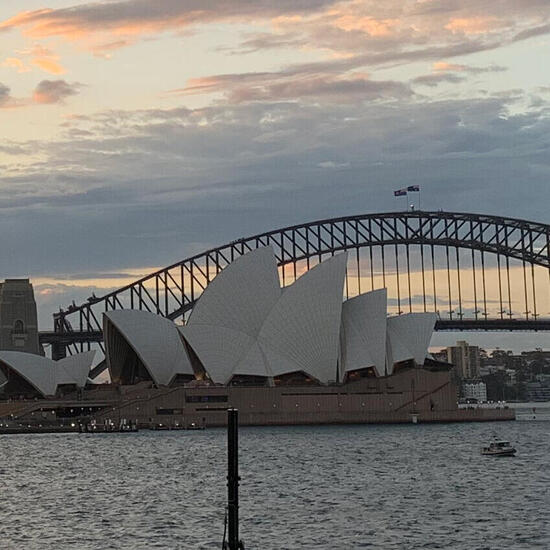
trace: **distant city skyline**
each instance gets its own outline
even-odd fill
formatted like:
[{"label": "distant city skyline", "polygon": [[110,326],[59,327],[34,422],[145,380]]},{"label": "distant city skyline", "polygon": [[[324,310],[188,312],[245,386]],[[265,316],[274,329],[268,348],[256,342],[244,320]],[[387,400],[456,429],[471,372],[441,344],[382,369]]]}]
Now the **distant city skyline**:
[{"label": "distant city skyline", "polygon": [[[371,2],[366,0],[253,3],[240,0],[201,2],[126,0],[91,2],[71,0],[28,0],[0,5],[0,113],[4,138],[0,146],[0,248],[2,252],[0,278],[30,277],[34,285],[41,328],[58,308],[116,288],[158,267],[236,238],[295,223],[355,213],[402,210],[405,202],[392,191],[412,185],[422,186],[422,208],[500,214],[548,223],[550,92],[545,65],[550,39],[550,6],[539,0],[503,0],[492,3],[434,0]],[[489,335],[496,348],[518,340],[521,350],[545,345],[545,335]],[[437,334],[435,346],[452,344],[456,335]]]}]

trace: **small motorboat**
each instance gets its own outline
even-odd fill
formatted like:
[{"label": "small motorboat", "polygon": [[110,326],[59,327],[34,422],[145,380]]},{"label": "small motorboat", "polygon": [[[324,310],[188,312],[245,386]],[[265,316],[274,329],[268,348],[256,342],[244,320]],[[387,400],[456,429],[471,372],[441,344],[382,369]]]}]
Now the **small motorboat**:
[{"label": "small motorboat", "polygon": [[517,450],[507,441],[503,441],[497,440],[490,443],[489,446],[482,448],[481,453],[482,455],[493,456],[514,456]]}]

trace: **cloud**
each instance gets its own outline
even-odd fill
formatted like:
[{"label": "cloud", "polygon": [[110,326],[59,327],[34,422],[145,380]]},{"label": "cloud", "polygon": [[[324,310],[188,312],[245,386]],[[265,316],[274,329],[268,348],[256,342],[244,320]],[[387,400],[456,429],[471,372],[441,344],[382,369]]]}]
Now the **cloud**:
[{"label": "cloud", "polygon": [[[236,0],[229,2],[222,0],[192,0],[185,2],[178,0],[159,0],[153,3],[148,0],[121,0],[104,3],[87,3],[59,9],[42,9],[31,11],[23,11],[0,23],[0,31],[19,28],[28,36],[35,38],[61,37],[69,41],[87,43],[93,49],[117,48],[128,44],[128,38],[179,29],[192,25],[220,21],[239,21],[255,19],[266,19],[283,15],[305,13],[330,4],[330,0],[283,0],[274,3],[263,0],[252,2],[245,0]],[[115,36],[119,38],[115,41],[102,41],[107,36]]]},{"label": "cloud", "polygon": [[57,61],[49,58],[35,58],[32,62],[32,64],[38,67],[44,71],[54,75],[58,75],[65,74],[66,72],[65,68],[60,65]]},{"label": "cloud", "polygon": [[68,71],[59,63],[60,57],[54,53],[48,48],[46,48],[39,44],[35,44],[28,53],[31,58],[30,63],[44,71],[56,75],[64,74]]},{"label": "cloud", "polygon": [[[468,0],[417,2],[404,3],[398,0],[388,0],[382,3],[358,0],[345,2],[336,2],[330,7],[312,11],[308,17],[290,18],[273,25],[273,33],[260,33],[241,42],[241,52],[278,47],[285,48],[294,45],[309,49],[315,48],[327,52],[332,52],[351,57],[363,56],[374,64],[378,53],[381,60],[385,56],[403,60],[415,58],[420,59],[430,59],[430,53],[436,49],[455,48],[458,54],[490,49],[529,37],[529,33],[546,33],[545,19],[540,0],[527,0],[520,4],[511,0],[503,0],[497,4],[475,3]],[[426,53],[429,57],[422,57],[421,53]],[[458,53],[462,47],[463,53]]]},{"label": "cloud", "polygon": [[[42,80],[36,86],[33,93],[32,98],[16,98],[11,95],[11,90],[7,85],[0,83],[0,108],[5,108],[26,107],[37,104],[43,105],[63,103],[68,97],[78,94],[82,85],[78,83],[68,83],[64,80]],[[21,146],[12,145],[9,146],[10,151],[21,150]]]},{"label": "cloud", "polygon": [[[16,53],[27,60],[29,64],[51,74],[58,75],[66,73],[66,69],[60,64],[60,57],[54,53],[51,49],[45,47],[37,43],[30,48],[22,50],[17,50]],[[22,60],[17,60],[25,67],[25,72],[30,70],[30,67],[24,66]]]},{"label": "cloud", "polygon": [[65,99],[79,93],[80,84],[76,83],[69,84],[64,80],[42,80],[35,88],[33,96],[33,102],[40,104],[48,104],[63,103]]},{"label": "cloud", "polygon": [[9,100],[10,96],[10,88],[4,84],[0,83],[0,105],[4,104]]},{"label": "cloud", "polygon": [[413,84],[422,85],[432,87],[438,86],[441,83],[461,83],[467,81],[467,75],[477,75],[486,73],[502,72],[508,70],[504,67],[496,65],[492,65],[485,67],[477,67],[460,64],[454,64],[442,61],[438,61],[433,64],[433,73],[416,77],[412,81]]},{"label": "cloud", "polygon": [[277,72],[217,75],[201,78],[191,79],[185,88],[168,92],[172,95],[189,95],[209,93],[223,93],[230,104],[235,104],[252,101],[283,101],[313,98],[319,101],[340,102],[404,98],[410,96],[411,92],[407,85],[396,81],[378,81],[369,79],[365,73],[352,73],[341,77],[325,73],[309,72],[307,67],[293,67]]},{"label": "cloud", "polygon": [[[30,147],[16,143],[13,143],[9,141],[6,141],[0,145],[0,152],[2,152],[11,155],[28,155],[32,153],[32,147]],[[0,97],[1,95],[1,83],[0,86]],[[1,106],[1,99],[0,104]]]},{"label": "cloud", "polygon": [[543,172],[548,163],[536,157],[545,153],[545,136],[550,124],[545,109],[511,115],[508,109],[518,110],[516,93],[501,96],[415,103],[413,98],[384,103],[245,102],[193,110],[183,108],[141,111],[107,111],[91,117],[66,120],[66,140],[50,143],[32,143],[38,159],[24,170],[12,174],[5,170],[0,181],[0,208],[25,208],[35,205],[64,206],[174,204],[184,200],[194,201],[206,197],[249,193],[310,181],[318,168],[347,167],[359,175],[366,162],[379,167],[433,159],[443,163],[460,158],[482,158],[489,166],[500,167],[502,159],[516,159],[521,166],[530,157],[529,173],[538,165]]},{"label": "cloud", "polygon": [[372,37],[382,37],[391,35],[399,24],[399,19],[377,19],[371,16],[358,16],[352,13],[339,14],[333,21],[333,25],[337,28],[347,32],[354,31],[358,31]]},{"label": "cloud", "polygon": [[19,104],[18,100],[17,100],[11,95],[11,91],[10,87],[0,82],[0,109],[5,108],[10,108],[17,107]]},{"label": "cloud", "polygon": [[460,42],[466,49],[481,51],[549,32],[548,20],[541,8],[541,0],[503,0],[496,4],[474,2],[466,0],[418,2],[353,0],[341,2],[333,0],[282,0],[278,2],[239,0],[182,1],[178,0],[114,0],[109,2],[83,3],[64,8],[22,11],[0,23],[0,30],[18,29],[25,35],[35,39],[58,37],[78,44],[99,56],[108,58],[114,50],[132,45],[142,38],[221,22],[231,24],[253,23],[262,25],[262,32],[252,35],[248,34],[236,51],[242,53],[265,49],[301,47],[327,54],[358,56],[368,51],[371,58],[391,52],[398,57],[416,49],[416,55],[437,48],[458,47]]},{"label": "cloud", "polygon": [[530,28],[524,30],[519,32],[514,36],[513,41],[520,41],[539,36],[550,34],[550,24],[545,24],[543,25],[537,26]]},{"label": "cloud", "polygon": [[2,67],[12,68],[16,69],[18,73],[22,73],[29,72],[31,69],[25,65],[21,59],[14,57],[7,57],[1,64]]},{"label": "cloud", "polygon": [[111,57],[113,51],[132,45],[136,41],[127,39],[121,40],[116,40],[109,42],[99,44],[92,47],[93,54],[97,57],[101,57],[107,59]]},{"label": "cloud", "polygon": [[376,81],[361,77],[340,78],[326,75],[306,77],[302,79],[278,80],[249,87],[236,86],[228,96],[228,100],[233,103],[255,100],[269,101],[301,99],[307,97],[335,102],[344,102],[353,101],[402,98],[412,94],[405,84],[395,81]]},{"label": "cloud", "polygon": [[507,68],[502,66],[496,65],[495,64],[484,67],[480,67],[472,66],[461,64],[454,64],[442,61],[433,63],[433,70],[436,72],[463,72],[473,74],[491,73],[498,72],[503,72],[507,70]]},{"label": "cloud", "polygon": [[503,26],[503,23],[499,21],[496,17],[481,17],[466,17],[452,18],[446,26],[444,27],[454,33],[463,33],[467,35],[474,34],[482,34]]},{"label": "cloud", "polygon": [[241,42],[238,48],[231,48],[225,47],[221,49],[224,51],[229,50],[237,54],[243,54],[256,52],[262,50],[266,50],[286,48],[291,48],[304,46],[304,40],[298,33],[294,34],[290,33],[281,36],[271,33],[258,33]]},{"label": "cloud", "polygon": [[[287,66],[278,71],[204,76],[190,79],[185,87],[169,91],[167,95],[188,95],[212,93],[222,93],[228,103],[255,100],[274,99],[278,97],[282,100],[291,99],[294,92],[296,99],[307,96],[323,98],[323,101],[338,100],[330,91],[340,87],[345,101],[360,97],[363,90],[364,99],[373,99],[378,91],[378,99],[403,98],[411,93],[406,84],[393,81],[379,81],[369,78],[364,68],[370,66],[393,66],[427,60],[433,60],[443,64],[441,68],[460,70],[472,74],[507,70],[503,67],[493,65],[486,67],[473,67],[438,61],[442,59],[467,55],[499,47],[499,42],[468,41],[445,46],[433,46],[409,49],[405,51],[391,47],[384,51],[333,58],[305,63],[298,63]],[[439,81],[460,81],[457,77],[441,77]],[[437,77],[429,77],[427,83],[438,81]],[[314,91],[318,85],[318,94]]]},{"label": "cloud", "polygon": [[411,81],[415,84],[433,87],[437,86],[441,83],[451,83],[455,84],[464,82],[467,78],[465,76],[459,75],[453,73],[439,72],[441,73],[436,73],[424,75],[415,78]]},{"label": "cloud", "polygon": [[464,71],[466,67],[465,65],[455,64],[450,63],[442,61],[438,61],[440,62],[435,62],[433,65],[433,70],[436,71]]}]

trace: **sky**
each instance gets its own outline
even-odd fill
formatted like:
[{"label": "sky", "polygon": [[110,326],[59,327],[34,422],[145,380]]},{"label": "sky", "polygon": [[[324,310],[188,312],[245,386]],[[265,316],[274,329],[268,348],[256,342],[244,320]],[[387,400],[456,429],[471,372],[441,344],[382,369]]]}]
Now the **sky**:
[{"label": "sky", "polygon": [[89,2],[70,0],[6,0],[0,3],[0,277],[32,277],[42,325],[51,324],[51,313],[59,307],[116,288],[154,269],[240,237],[309,220],[361,213],[402,210],[392,190],[420,183],[423,208],[505,215],[548,223],[550,156],[550,80],[547,66],[550,42],[550,6],[547,0],[396,0],[375,1],[285,0],[114,0]]}]

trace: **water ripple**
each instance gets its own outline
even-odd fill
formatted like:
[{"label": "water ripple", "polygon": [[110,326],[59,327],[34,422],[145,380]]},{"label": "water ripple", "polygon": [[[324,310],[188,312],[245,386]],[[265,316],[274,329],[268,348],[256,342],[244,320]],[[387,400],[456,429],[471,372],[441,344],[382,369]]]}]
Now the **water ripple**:
[{"label": "water ripple", "polygon": [[[546,517],[550,509],[549,422],[521,422],[453,425],[241,428],[241,530],[247,549],[389,549],[518,550],[550,547],[550,531]],[[220,549],[225,501],[226,443],[223,429],[200,432],[140,432],[136,434],[75,434],[0,436],[1,464],[0,538],[6,550]],[[478,448],[495,434],[514,441],[520,452],[513,460],[482,457]]]}]

